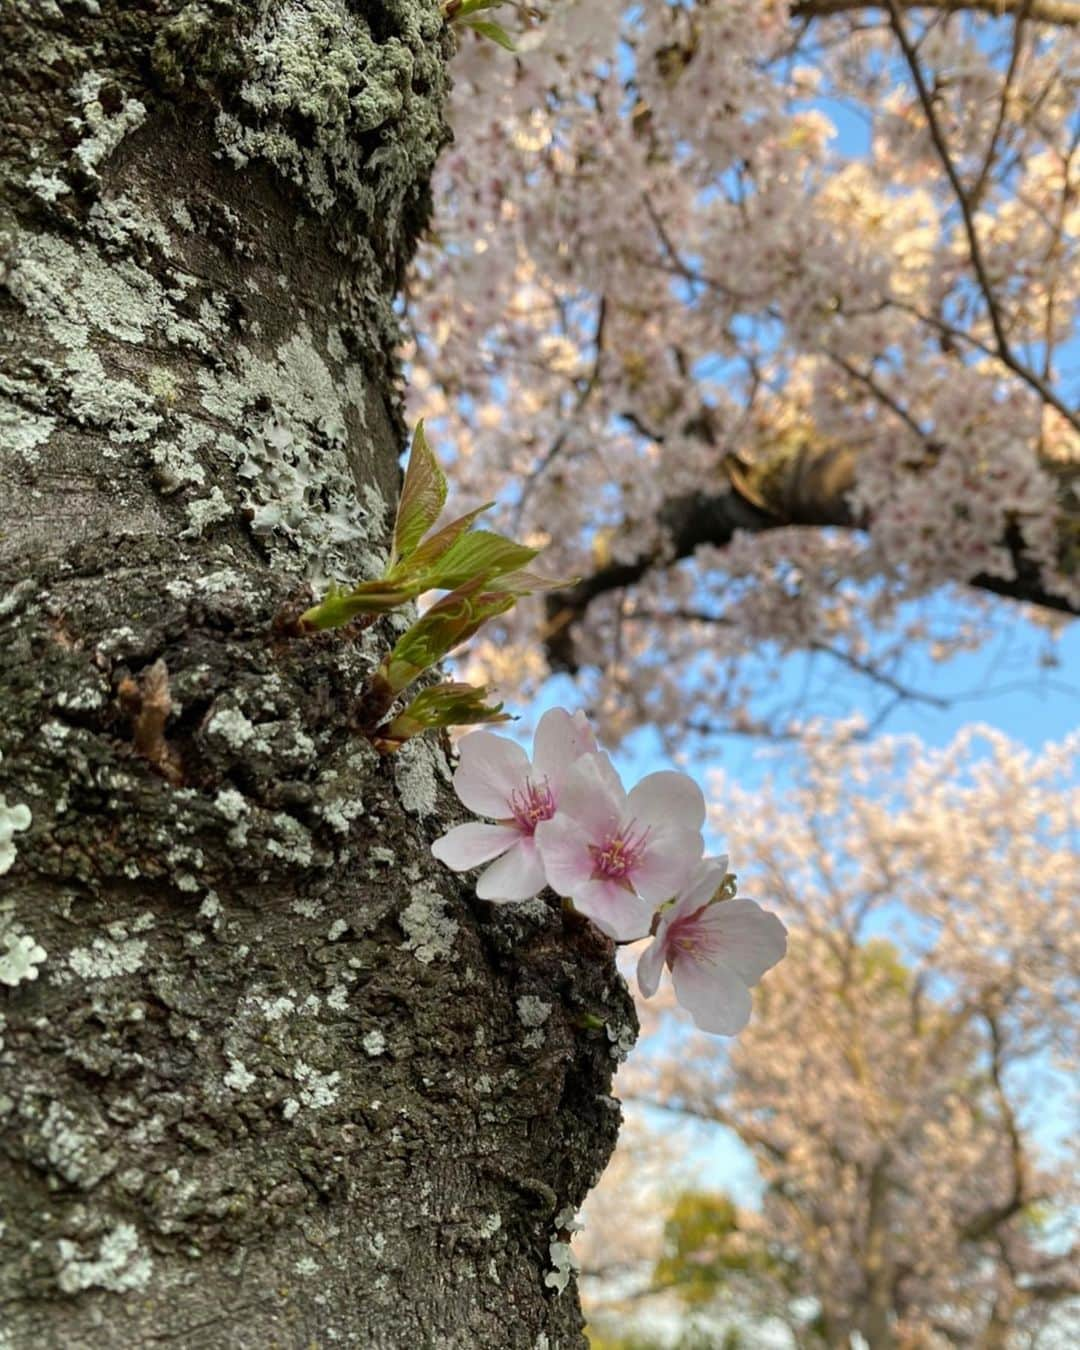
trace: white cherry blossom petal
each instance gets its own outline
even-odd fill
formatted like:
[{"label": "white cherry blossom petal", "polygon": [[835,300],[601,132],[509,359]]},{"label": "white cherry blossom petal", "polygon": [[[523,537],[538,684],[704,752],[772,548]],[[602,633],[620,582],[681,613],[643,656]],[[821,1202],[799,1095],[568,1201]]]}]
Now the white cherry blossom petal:
[{"label": "white cherry blossom petal", "polygon": [[459,746],[460,762],[453,779],[455,792],[464,805],[473,812],[496,819],[509,819],[513,813],[510,803],[512,795],[523,790],[530,771],[530,763],[524,750],[513,741],[486,731],[476,731],[464,738]]},{"label": "white cherry blossom petal", "polygon": [[736,973],[746,986],[756,983],[766,971],[778,963],[786,953],[786,929],[778,918],[749,899],[736,898],[707,906],[698,918],[698,926],[717,942],[716,958]]},{"label": "white cherry blossom petal", "polygon": [[593,860],[589,848],[589,838],[580,825],[568,815],[559,812],[551,820],[539,823],[534,836],[540,853],[548,883],[559,895],[570,896],[592,876]]},{"label": "white cherry blossom petal", "polygon": [[706,813],[705,800],[700,788],[687,774],[664,770],[647,775],[630,792],[627,803],[627,811],[640,825],[655,828],[679,828],[698,832],[703,828]]},{"label": "white cherry blossom petal", "polygon": [[432,844],[432,853],[437,859],[455,871],[464,871],[481,865],[503,854],[521,839],[520,832],[512,827],[475,822],[470,822],[454,828]]},{"label": "white cherry blossom petal", "polygon": [[664,935],[662,927],[652,942],[640,955],[637,968],[637,981],[642,995],[647,998],[657,993],[663,969],[665,957]]},{"label": "white cherry blossom petal", "polygon": [[731,1036],[737,1034],[749,1021],[752,1005],[750,992],[734,971],[719,962],[702,962],[686,958],[675,961],[673,979],[677,1000],[690,1014],[698,1028],[711,1033]]},{"label": "white cherry blossom petal", "polygon": [[696,870],[680,892],[673,905],[663,913],[666,927],[679,919],[687,917],[708,904],[722,883],[728,871],[728,858],[726,854],[716,858],[706,858],[699,863]]},{"label": "white cherry blossom petal", "polygon": [[639,894],[654,907],[675,895],[685,886],[699,861],[703,845],[701,835],[690,829],[657,829],[649,835],[642,857],[633,872],[632,880]]},{"label": "white cherry blossom petal", "polygon": [[612,881],[599,879],[587,881],[574,892],[572,898],[575,909],[586,916],[609,937],[621,942],[632,941],[647,935],[654,910],[638,897]]},{"label": "white cherry blossom petal", "polygon": [[583,756],[597,751],[596,741],[584,713],[580,711],[572,715],[562,708],[552,708],[542,716],[536,730],[533,749],[533,775],[539,780],[546,779],[550,787],[557,792],[576,761]]},{"label": "white cherry blossom petal", "polygon": [[626,795],[618,776],[606,753],[600,752],[582,757],[572,768],[561,788],[558,814],[572,817],[581,827],[592,841],[616,832],[625,814]]},{"label": "white cherry blossom petal", "polygon": [[519,901],[529,899],[538,894],[545,886],[544,868],[534,840],[519,834],[516,844],[488,867],[480,877],[476,889],[477,898],[493,901]]}]

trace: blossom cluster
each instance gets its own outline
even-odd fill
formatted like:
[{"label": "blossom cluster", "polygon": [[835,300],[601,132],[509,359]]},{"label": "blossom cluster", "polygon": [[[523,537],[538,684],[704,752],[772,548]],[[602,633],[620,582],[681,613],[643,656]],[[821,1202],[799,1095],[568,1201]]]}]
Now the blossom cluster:
[{"label": "blossom cluster", "polygon": [[[536,638],[542,611],[521,607],[470,650],[469,676],[518,701],[532,696],[571,639],[580,687],[609,739],[646,724],[676,738],[692,725],[791,728],[767,698],[775,657],[799,650],[870,672],[883,666],[871,640],[940,658],[990,640],[981,603],[934,605],[931,593],[975,578],[1080,604],[1075,486],[1080,426],[1067,385],[1080,318],[1080,162],[1072,147],[1080,27],[1039,27],[1033,10],[1014,48],[1007,18],[901,7],[950,161],[970,194],[961,207],[887,14],[873,5],[810,20],[842,7],[735,0],[644,6],[625,0],[537,0],[508,19],[521,55],[513,62],[487,42],[464,41],[454,63],[453,144],[436,171],[437,226],[420,252],[410,285],[410,406],[455,443],[460,490],[507,512],[522,536],[547,544],[549,565],[569,575],[596,575],[613,563],[653,560],[631,585],[597,591],[558,649]],[[768,508],[758,523],[673,560],[668,535],[681,499],[719,494],[730,480],[739,499]],[[826,507],[788,493],[820,475],[836,486]],[[833,710],[833,682],[815,677],[804,706]],[[869,128],[864,145],[832,114],[842,107]],[[969,215],[981,266],[957,220]]]},{"label": "blossom cluster", "polygon": [[778,919],[747,898],[736,898],[726,858],[704,858],[705,801],[699,786],[685,774],[669,771],[651,772],[627,793],[608,755],[600,749],[584,716],[556,708],[545,713],[537,726],[532,759],[512,740],[481,730],[463,739],[453,785],[464,806],[493,823],[474,821],[453,828],[432,846],[436,857],[457,872],[487,865],[476,884],[479,898],[497,902],[524,901],[549,886],[617,943],[632,942],[652,934],[653,940],[638,961],[638,984],[646,998],[656,992],[665,963],[672,973],[676,996],[701,1029],[731,1036],[748,1022],[751,1004],[749,988],[786,953],[785,929]]}]

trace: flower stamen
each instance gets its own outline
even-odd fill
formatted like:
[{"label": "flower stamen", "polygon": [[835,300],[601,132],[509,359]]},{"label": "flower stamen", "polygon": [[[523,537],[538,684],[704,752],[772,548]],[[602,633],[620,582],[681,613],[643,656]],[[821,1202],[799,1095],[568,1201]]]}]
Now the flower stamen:
[{"label": "flower stamen", "polygon": [[517,828],[524,834],[532,836],[538,824],[553,817],[556,810],[556,803],[546,777],[541,784],[534,783],[531,779],[526,779],[524,788],[515,790],[511,793],[509,801],[513,820]]},{"label": "flower stamen", "polygon": [[649,834],[648,828],[635,832],[634,827],[635,822],[631,821],[606,839],[602,844],[588,846],[594,865],[592,879],[613,881],[630,888],[629,878],[639,865],[645,850]]}]

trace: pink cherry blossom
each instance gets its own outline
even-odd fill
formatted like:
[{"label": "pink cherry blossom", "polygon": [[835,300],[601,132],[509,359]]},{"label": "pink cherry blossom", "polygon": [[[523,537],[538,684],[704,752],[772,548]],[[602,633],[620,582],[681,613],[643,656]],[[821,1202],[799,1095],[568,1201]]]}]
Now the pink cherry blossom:
[{"label": "pink cherry blossom", "polygon": [[671,970],[676,997],[702,1030],[725,1035],[736,1035],[749,1021],[751,1005],[750,987],[786,953],[786,930],[778,918],[746,898],[723,899],[723,886],[728,860],[724,857],[705,860],[673,904],[662,912],[654,939],[639,959],[637,978],[643,996],[650,997],[656,992],[665,961]]},{"label": "pink cherry blossom", "polygon": [[606,755],[592,754],[581,758],[564,782],[556,815],[537,826],[536,838],[549,884],[613,939],[627,941],[647,934],[655,906],[681,889],[701,856],[705,803],[699,787],[685,774],[667,771],[649,774],[628,795]]},{"label": "pink cherry blossom", "polygon": [[577,759],[596,750],[595,740],[583,713],[571,714],[555,707],[543,715],[536,729],[532,762],[521,747],[507,738],[484,731],[474,732],[461,741],[459,766],[454,776],[455,792],[466,807],[499,823],[470,822],[450,830],[432,845],[433,855],[457,872],[491,863],[478,879],[477,896],[496,901],[524,900],[536,895],[545,885],[545,873],[534,838],[538,824],[555,816],[561,785]]}]

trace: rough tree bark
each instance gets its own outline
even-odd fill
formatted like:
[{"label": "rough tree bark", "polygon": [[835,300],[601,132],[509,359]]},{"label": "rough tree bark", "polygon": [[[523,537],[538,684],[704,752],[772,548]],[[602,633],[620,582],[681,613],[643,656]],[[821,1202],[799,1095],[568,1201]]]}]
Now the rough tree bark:
[{"label": "rough tree bark", "polygon": [[436,0],[6,0],[0,10],[0,825],[0,1301],[0,1341],[8,1350],[128,1346],[574,1347],[583,1344],[576,1295],[549,1287],[550,1244],[607,1160],[619,1123],[610,1074],[636,1023],[606,944],[547,901],[495,910],[433,863],[428,844],[455,816],[444,752],[427,743],[382,761],[347,729],[357,692],[393,630],[389,621],[355,639],[286,640],[272,632],[273,615],[308,586],[367,573],[384,547],[403,434],[394,362],[394,292],[428,210],[427,181],[441,144],[450,42]]}]

